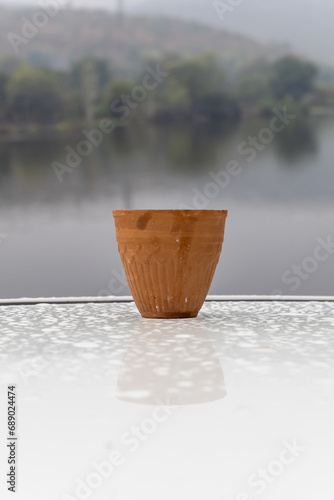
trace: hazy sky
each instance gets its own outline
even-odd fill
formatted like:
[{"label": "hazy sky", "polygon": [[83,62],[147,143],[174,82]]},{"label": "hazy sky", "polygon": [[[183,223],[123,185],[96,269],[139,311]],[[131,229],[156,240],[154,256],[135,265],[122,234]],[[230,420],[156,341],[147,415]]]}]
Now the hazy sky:
[{"label": "hazy sky", "polygon": [[[117,4],[117,0],[70,0],[72,7],[89,7],[93,8],[100,7],[113,9]],[[1,0],[0,4],[7,5],[16,5],[31,6],[40,5],[39,0]],[[143,0],[125,0],[125,4],[130,7],[144,3]],[[42,4],[48,0],[41,0]],[[64,2],[67,0],[63,0]]]}]

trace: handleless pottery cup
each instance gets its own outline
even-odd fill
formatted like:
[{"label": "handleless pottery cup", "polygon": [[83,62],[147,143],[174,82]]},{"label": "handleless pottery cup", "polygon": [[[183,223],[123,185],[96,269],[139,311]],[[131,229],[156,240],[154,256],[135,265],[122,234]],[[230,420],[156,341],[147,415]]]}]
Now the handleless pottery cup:
[{"label": "handleless pottery cup", "polygon": [[115,222],[117,243],[131,293],[141,315],[146,318],[185,318],[196,317],[203,304],[208,293],[221,252],[223,241],[227,210],[113,210]]}]

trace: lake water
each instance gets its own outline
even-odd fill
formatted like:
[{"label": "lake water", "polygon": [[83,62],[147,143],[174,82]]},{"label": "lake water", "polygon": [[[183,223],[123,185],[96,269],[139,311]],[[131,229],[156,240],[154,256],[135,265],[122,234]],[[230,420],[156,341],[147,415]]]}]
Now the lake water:
[{"label": "lake water", "polygon": [[[117,249],[112,212],[114,208],[200,208],[229,210],[222,254],[210,294],[244,294],[333,295],[334,244],[334,117],[296,119],[279,132],[269,132],[270,118],[261,120],[249,119],[228,128],[209,130],[199,127],[123,127],[106,136],[100,145],[91,147],[92,151],[70,172],[64,173],[61,183],[52,166],[53,162],[65,163],[68,145],[75,150],[84,138],[83,133],[56,137],[40,136],[28,140],[23,137],[10,140],[2,138],[0,149],[0,298],[72,296],[129,295]],[[257,138],[256,146],[250,151],[250,136]]]}]

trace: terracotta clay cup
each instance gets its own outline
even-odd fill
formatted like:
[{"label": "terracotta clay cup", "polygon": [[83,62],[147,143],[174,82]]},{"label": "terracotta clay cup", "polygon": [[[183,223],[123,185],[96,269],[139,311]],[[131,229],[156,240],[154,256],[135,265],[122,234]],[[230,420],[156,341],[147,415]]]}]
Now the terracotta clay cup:
[{"label": "terracotta clay cup", "polygon": [[115,222],[117,243],[131,293],[142,316],[146,318],[183,318],[196,317],[204,302],[210,287],[222,248],[227,210],[113,210]]}]

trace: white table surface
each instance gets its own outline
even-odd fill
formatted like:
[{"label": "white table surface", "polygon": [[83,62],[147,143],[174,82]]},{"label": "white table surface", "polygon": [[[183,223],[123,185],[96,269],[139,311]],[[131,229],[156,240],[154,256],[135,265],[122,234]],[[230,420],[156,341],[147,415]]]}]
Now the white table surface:
[{"label": "white table surface", "polygon": [[[334,458],[334,302],[319,301],[207,301],[197,319],[167,320],[142,319],[133,302],[64,304],[0,305],[0,467],[1,473],[0,498],[22,500],[188,500],[332,500],[334,496],[333,468]],[[18,425],[18,490],[15,496],[7,490],[4,477],[7,471],[6,426],[6,407],[7,385],[16,383],[17,387]]]}]

